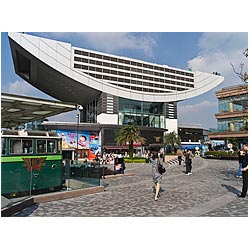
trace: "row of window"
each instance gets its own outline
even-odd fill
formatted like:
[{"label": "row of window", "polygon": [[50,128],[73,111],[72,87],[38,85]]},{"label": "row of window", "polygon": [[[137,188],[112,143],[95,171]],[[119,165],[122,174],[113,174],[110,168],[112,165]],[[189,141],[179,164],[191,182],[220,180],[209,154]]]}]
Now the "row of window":
[{"label": "row of window", "polygon": [[[163,77],[170,77],[168,78],[175,77],[179,77],[175,79],[177,79],[189,81],[194,81],[193,79],[172,75],[167,74],[155,71],[148,70],[137,68],[121,65],[103,62],[99,61],[89,60],[85,58],[82,58],[76,57],[73,59],[77,62],[82,62],[88,64],[97,65],[102,67],[115,68],[123,70],[141,73],[151,75],[155,75]],[[166,70],[161,70],[163,71],[172,73],[182,75],[193,77],[193,74],[188,73],[186,72],[169,69],[166,68]],[[81,69],[99,71],[99,73],[102,69],[103,68],[88,66],[84,65],[81,66],[85,66]],[[116,72],[117,75],[117,71],[112,71],[115,72]]]},{"label": "row of window", "polygon": [[[103,60],[115,62],[123,64],[131,65],[139,67],[147,68],[156,70],[169,72],[172,73],[184,75],[188,76],[193,77],[193,73],[191,72],[186,72],[178,70],[175,70],[170,68],[162,67],[155,65],[137,62],[136,61],[128,60],[122,58],[118,58],[109,56],[92,53],[91,52],[75,50],[75,54],[81,55],[86,57],[102,59]],[[84,59],[84,58],[77,57],[77,58]]]},{"label": "row of window", "polygon": [[[178,82],[172,81],[169,80],[165,81],[162,79],[155,79],[155,82],[159,82],[171,84],[175,85],[176,86],[171,86],[159,84],[151,82],[142,81],[126,79],[127,78],[119,78],[107,76],[104,75],[104,76],[90,73],[89,75],[95,78],[110,81],[116,82],[118,83],[114,83],[110,82],[111,84],[130,89],[131,87],[131,90],[133,86],[127,85],[122,84],[123,82],[125,83],[137,85],[141,85],[139,87],[135,86],[133,87],[140,88],[141,88],[142,85],[146,87],[147,86],[155,88],[161,88],[162,90],[158,92],[164,91],[164,89],[171,90],[175,90],[182,91],[188,89],[186,88],[181,88],[177,86],[188,87],[193,87],[193,85],[191,84]],[[149,91],[147,87],[146,89],[147,93]]]},{"label": "row of window", "polygon": [[[36,152],[34,152],[34,140],[30,139],[10,139],[9,142],[9,153],[10,155],[19,154],[17,155],[24,154],[24,155],[31,154],[46,154],[44,153],[53,154],[59,152],[61,152],[61,145],[59,141],[51,139],[47,140],[43,139],[36,140]],[[2,141],[2,150],[1,154],[6,156],[6,143],[5,138],[2,138],[1,143]]]}]

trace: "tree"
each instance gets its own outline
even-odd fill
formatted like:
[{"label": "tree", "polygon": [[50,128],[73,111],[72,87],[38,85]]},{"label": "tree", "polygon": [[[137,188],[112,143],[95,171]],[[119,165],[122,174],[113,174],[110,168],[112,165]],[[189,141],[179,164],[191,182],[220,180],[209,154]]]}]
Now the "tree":
[{"label": "tree", "polygon": [[[244,88],[248,88],[248,86],[246,86],[247,83],[248,85],[248,74],[246,71],[243,75],[243,71],[244,65],[242,62],[239,67],[240,67],[240,71],[238,72],[235,70],[234,65],[230,62],[231,65],[235,74],[239,77],[244,84],[246,85],[241,87]],[[244,123],[243,125],[240,129],[241,131],[245,130],[248,131],[248,114],[246,114],[243,118]],[[246,49],[243,53],[243,54],[247,59],[248,57],[248,49]]]},{"label": "tree", "polygon": [[176,145],[180,146],[181,144],[181,139],[179,135],[174,131],[175,132],[171,132],[165,135],[163,139],[165,146],[168,145],[171,147],[171,151],[173,152],[174,150],[174,146]]},{"label": "tree", "polygon": [[[240,70],[239,72],[236,71],[234,65],[230,62],[231,65],[235,74],[239,77],[244,84],[247,84],[248,82],[248,74],[247,72],[243,73],[244,64],[243,63],[239,64],[241,65],[239,66]],[[246,49],[243,54],[247,59],[248,56],[248,49]]]},{"label": "tree", "polygon": [[127,144],[128,142],[129,146],[129,157],[133,157],[134,146],[133,143],[136,142],[140,142],[143,144],[145,144],[146,140],[144,137],[140,136],[140,132],[137,126],[135,125],[127,125],[129,126],[124,126],[124,127],[120,129],[119,134],[115,139],[118,145],[123,146]]}]

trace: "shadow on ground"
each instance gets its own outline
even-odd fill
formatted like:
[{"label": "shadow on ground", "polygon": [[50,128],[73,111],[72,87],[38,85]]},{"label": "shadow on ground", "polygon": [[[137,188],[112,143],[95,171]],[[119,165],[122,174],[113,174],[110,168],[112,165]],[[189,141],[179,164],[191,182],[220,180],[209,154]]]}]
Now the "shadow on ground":
[{"label": "shadow on ground", "polygon": [[[18,217],[20,212],[21,214],[22,212],[22,217],[28,216],[32,214],[37,208],[38,210],[39,204],[35,204],[31,206],[27,208],[26,208],[23,210],[19,212],[18,212],[12,216],[17,217]],[[25,210],[25,214],[24,216],[24,212]]]},{"label": "shadow on ground", "polygon": [[238,194],[241,192],[237,189],[231,186],[223,184],[221,184],[221,186],[226,188],[228,191],[233,193],[237,195]]}]

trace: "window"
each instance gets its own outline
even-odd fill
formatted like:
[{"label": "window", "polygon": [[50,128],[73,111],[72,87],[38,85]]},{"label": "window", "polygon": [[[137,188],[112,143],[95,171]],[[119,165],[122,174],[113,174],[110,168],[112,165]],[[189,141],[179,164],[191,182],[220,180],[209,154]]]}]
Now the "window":
[{"label": "window", "polygon": [[110,61],[111,58],[107,56],[103,56],[103,59],[106,60]]},{"label": "window", "polygon": [[108,67],[110,67],[110,63],[108,63],[104,62],[103,65],[103,66]]},{"label": "window", "polygon": [[[26,139],[24,142],[26,141],[25,145],[24,143],[23,143],[21,139],[10,139],[9,144],[10,142],[9,149],[9,153],[12,154],[19,154],[28,153],[29,149],[30,150],[28,146],[31,145],[28,142]],[[26,148],[26,144],[27,143],[28,143],[27,146]],[[30,141],[32,142],[32,140],[28,140]],[[32,148],[31,151],[32,153]],[[32,143],[31,144],[32,147]]]},{"label": "window", "polygon": [[54,140],[47,140],[47,152],[50,153],[56,153],[56,141]]},{"label": "window", "polygon": [[33,141],[29,139],[25,140],[22,140],[22,153],[27,154],[33,153]]},{"label": "window", "polygon": [[81,55],[82,54],[80,50],[75,50],[75,54],[77,54]]},{"label": "window", "polygon": [[74,68],[81,68],[81,65],[77,64],[74,64]]},{"label": "window", "polygon": [[46,140],[37,140],[37,153],[39,154],[46,153],[47,149],[46,151]]},{"label": "window", "polygon": [[6,153],[6,142],[5,138],[1,138],[1,155],[5,155]]},{"label": "window", "polygon": [[83,51],[80,53],[84,56],[89,56],[89,53],[84,51]]},{"label": "window", "polygon": [[81,58],[77,57],[74,57],[74,60],[80,62],[81,62]]}]

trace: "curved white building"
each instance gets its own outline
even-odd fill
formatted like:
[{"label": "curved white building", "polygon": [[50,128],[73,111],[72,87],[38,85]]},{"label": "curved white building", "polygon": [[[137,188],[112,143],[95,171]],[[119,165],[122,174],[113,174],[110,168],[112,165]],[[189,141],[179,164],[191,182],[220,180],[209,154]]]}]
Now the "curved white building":
[{"label": "curved white building", "polygon": [[107,124],[124,124],[135,123],[141,126],[146,126],[158,128],[166,128],[170,130],[177,130],[177,117],[176,102],[190,98],[205,93],[220,84],[224,79],[222,76],[206,73],[189,71],[120,56],[103,53],[75,47],[68,43],[43,38],[20,33],[8,33],[9,37],[15,69],[17,74],[35,87],[53,97],[62,101],[80,103],[84,108],[80,119],[85,122],[97,122]]}]

